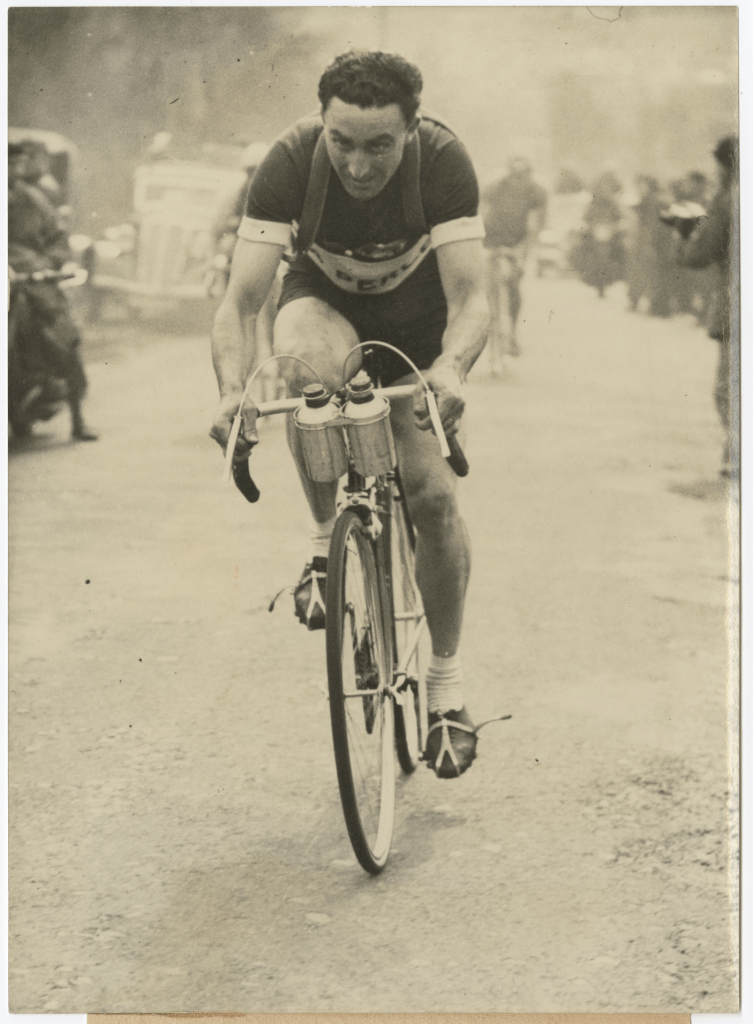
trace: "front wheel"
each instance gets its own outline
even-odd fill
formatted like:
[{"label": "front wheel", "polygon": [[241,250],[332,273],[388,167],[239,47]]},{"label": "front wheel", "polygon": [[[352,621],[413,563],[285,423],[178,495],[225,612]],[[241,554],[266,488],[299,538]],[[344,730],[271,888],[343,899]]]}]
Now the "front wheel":
[{"label": "front wheel", "polygon": [[338,781],[345,820],[352,847],[363,869],[378,874],[387,861],[393,831],[395,803],[394,709],[390,690],[392,668],[391,646],[385,638],[382,590],[376,567],[373,544],[356,509],[346,509],[337,520],[329,549],[326,596],[326,641],[330,712]]},{"label": "front wheel", "polygon": [[401,768],[406,773],[411,773],[417,767],[425,740],[426,723],[422,721],[422,711],[426,706],[425,681],[427,636],[422,602],[415,578],[415,537],[401,490],[396,487],[392,502],[391,529],[391,570],[394,622],[395,671],[402,674],[395,714],[396,751]]}]

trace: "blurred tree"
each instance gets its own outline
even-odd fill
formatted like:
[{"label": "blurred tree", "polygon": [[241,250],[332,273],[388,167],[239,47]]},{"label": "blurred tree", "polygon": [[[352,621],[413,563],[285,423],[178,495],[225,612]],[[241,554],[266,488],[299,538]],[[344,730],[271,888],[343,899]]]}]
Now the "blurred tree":
[{"label": "blurred tree", "polygon": [[175,153],[189,159],[198,156],[204,143],[239,144],[271,140],[290,122],[315,107],[318,76],[333,56],[353,46],[389,47],[416,61],[424,73],[426,101],[460,130],[483,176],[497,171],[511,153],[524,149],[541,173],[569,163],[585,176],[608,160],[630,173],[638,169],[666,177],[698,165],[698,153],[708,149],[708,136],[731,130],[736,120],[736,9],[731,7],[624,7],[616,23],[598,19],[583,7],[389,7],[14,7],[9,10],[9,123],[58,130],[79,144],[82,156],[79,212],[85,229],[129,216],[133,172],[155,132],[172,132]]}]

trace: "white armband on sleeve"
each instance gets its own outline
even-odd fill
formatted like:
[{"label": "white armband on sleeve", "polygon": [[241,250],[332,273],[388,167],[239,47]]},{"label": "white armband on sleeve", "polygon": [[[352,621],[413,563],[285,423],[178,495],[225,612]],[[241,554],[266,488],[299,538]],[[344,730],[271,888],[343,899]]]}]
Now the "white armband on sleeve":
[{"label": "white armband on sleeve", "polygon": [[266,222],[244,216],[238,229],[237,233],[239,237],[252,242],[264,242],[289,247],[292,240],[292,225],[276,222]]},{"label": "white armband on sleeve", "polygon": [[432,245],[435,249],[445,244],[457,241],[484,238],[485,234],[482,217],[478,215],[473,217],[464,217],[436,225],[432,228],[430,233]]}]

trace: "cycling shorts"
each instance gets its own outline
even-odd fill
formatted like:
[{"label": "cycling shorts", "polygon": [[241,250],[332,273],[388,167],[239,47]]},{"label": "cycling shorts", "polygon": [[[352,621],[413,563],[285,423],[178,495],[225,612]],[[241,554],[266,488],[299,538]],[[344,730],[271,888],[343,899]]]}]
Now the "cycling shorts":
[{"label": "cycling shorts", "polygon": [[[428,369],[442,352],[442,342],[447,323],[447,306],[443,291],[426,279],[414,281],[410,278],[396,289],[382,295],[360,295],[342,291],[317,269],[291,265],[283,280],[278,309],[295,300],[304,297],[316,297],[327,303],[353,326],[360,342],[377,340],[386,342],[401,350],[422,370]],[[388,386],[412,371],[409,365],[395,353],[376,347],[365,364],[369,373],[380,380],[382,386]],[[432,252],[428,259],[435,258]]]}]

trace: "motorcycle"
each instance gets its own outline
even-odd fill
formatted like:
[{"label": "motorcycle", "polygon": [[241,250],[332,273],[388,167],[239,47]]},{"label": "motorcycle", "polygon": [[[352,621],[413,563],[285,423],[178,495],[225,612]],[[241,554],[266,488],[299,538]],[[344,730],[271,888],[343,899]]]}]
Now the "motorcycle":
[{"label": "motorcycle", "polygon": [[581,229],[580,237],[571,254],[571,264],[583,282],[597,289],[599,297],[603,297],[607,287],[616,281],[623,279],[625,274],[625,258],[624,233],[620,225],[612,222],[595,222]]},{"label": "motorcycle", "polygon": [[49,420],[67,403],[71,411],[72,437],[78,440],[95,440],[96,436],[86,428],[81,411],[81,401],[86,388],[86,378],[77,352],[78,335],[68,312],[66,300],[57,290],[85,285],[88,275],[85,269],[64,267],[60,271],[46,270],[24,273],[9,272],[8,333],[8,421],[15,438],[29,437],[35,423]]}]

